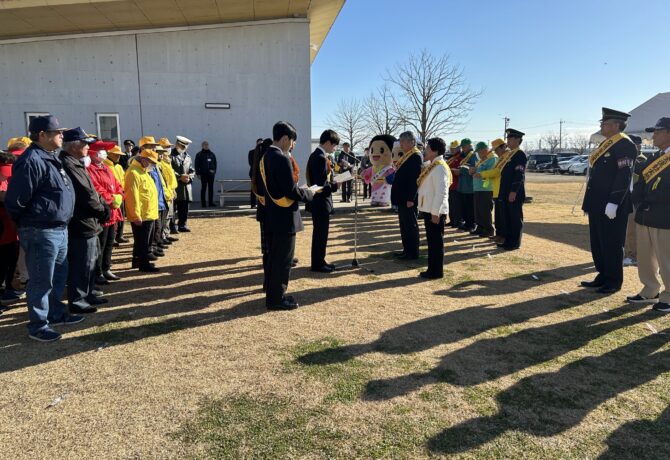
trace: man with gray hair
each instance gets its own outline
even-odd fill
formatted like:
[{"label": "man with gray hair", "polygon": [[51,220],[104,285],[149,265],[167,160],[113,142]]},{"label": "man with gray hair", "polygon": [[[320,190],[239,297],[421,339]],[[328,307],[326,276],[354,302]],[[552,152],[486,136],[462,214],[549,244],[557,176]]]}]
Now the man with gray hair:
[{"label": "man with gray hair", "polygon": [[391,190],[391,201],[397,205],[403,250],[395,255],[400,259],[405,260],[417,260],[419,255],[419,236],[417,202],[417,180],[421,172],[422,156],[417,146],[416,138],[412,132],[406,131],[400,135],[400,148],[403,153],[395,167],[396,171]]},{"label": "man with gray hair", "polygon": [[64,169],[71,181],[75,196],[74,213],[68,227],[68,304],[71,313],[92,313],[96,311],[95,305],[107,303],[106,299],[99,298],[93,294],[95,283],[95,271],[98,255],[99,241],[98,236],[102,231],[101,225],[109,220],[112,211],[97,192],[87,171],[91,161],[88,155],[89,147],[95,140],[78,127],[64,132],[63,148],[60,157]]}]

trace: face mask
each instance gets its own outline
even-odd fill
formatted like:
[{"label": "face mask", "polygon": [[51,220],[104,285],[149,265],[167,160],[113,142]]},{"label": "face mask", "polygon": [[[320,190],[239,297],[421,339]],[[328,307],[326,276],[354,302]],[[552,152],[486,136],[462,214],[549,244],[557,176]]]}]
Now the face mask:
[{"label": "face mask", "polygon": [[102,150],[98,152],[98,155],[97,155],[100,160],[103,161],[106,159],[107,159],[107,152],[103,150]]},{"label": "face mask", "polygon": [[179,154],[183,154],[186,150],[185,148],[177,147],[176,146],[176,150]]},{"label": "face mask", "polygon": [[84,157],[79,160],[83,163],[83,164],[85,168],[88,168],[90,166],[91,162],[91,157],[87,156]]}]

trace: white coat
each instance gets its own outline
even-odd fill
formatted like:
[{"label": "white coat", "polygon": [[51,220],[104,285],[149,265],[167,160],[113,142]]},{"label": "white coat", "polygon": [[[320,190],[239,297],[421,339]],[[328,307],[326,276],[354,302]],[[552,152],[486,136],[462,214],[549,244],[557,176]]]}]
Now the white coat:
[{"label": "white coat", "polygon": [[[418,211],[433,215],[445,215],[449,213],[448,195],[450,184],[450,176],[447,167],[442,165],[438,165],[430,172],[418,189]],[[433,162],[443,159],[443,156],[437,156]]]}]

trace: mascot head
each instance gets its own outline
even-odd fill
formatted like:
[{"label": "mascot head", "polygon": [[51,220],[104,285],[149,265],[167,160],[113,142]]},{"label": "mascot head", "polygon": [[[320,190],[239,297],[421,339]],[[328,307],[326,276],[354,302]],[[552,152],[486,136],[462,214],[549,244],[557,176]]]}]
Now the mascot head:
[{"label": "mascot head", "polygon": [[388,135],[378,135],[373,137],[370,143],[369,150],[369,157],[372,164],[375,168],[384,167],[389,165],[393,162],[392,152],[393,146],[396,141],[395,137]]}]

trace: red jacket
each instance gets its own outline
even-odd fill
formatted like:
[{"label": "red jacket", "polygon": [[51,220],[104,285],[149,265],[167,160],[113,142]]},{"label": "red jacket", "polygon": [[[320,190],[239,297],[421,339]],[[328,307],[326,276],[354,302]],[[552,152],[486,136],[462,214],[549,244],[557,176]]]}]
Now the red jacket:
[{"label": "red jacket", "polygon": [[103,162],[98,165],[91,163],[87,170],[90,177],[96,190],[107,204],[111,206],[111,218],[103,226],[108,227],[117,223],[123,220],[123,216],[120,208],[112,209],[113,194],[123,195],[123,189],[109,168]]},{"label": "red jacket", "polygon": [[[0,245],[4,245],[17,242],[18,238],[17,231],[14,223],[4,207],[4,202],[0,204]],[[2,164],[3,168],[2,172],[4,176],[11,177],[11,166]],[[0,182],[0,191],[7,191],[8,180]]]},{"label": "red jacket", "polygon": [[[463,158],[464,158],[460,152],[452,156],[447,160],[447,164],[449,165],[450,169],[458,169]],[[452,183],[449,188],[449,190],[456,190],[458,186],[459,179],[459,175],[451,173],[453,178]]]}]

